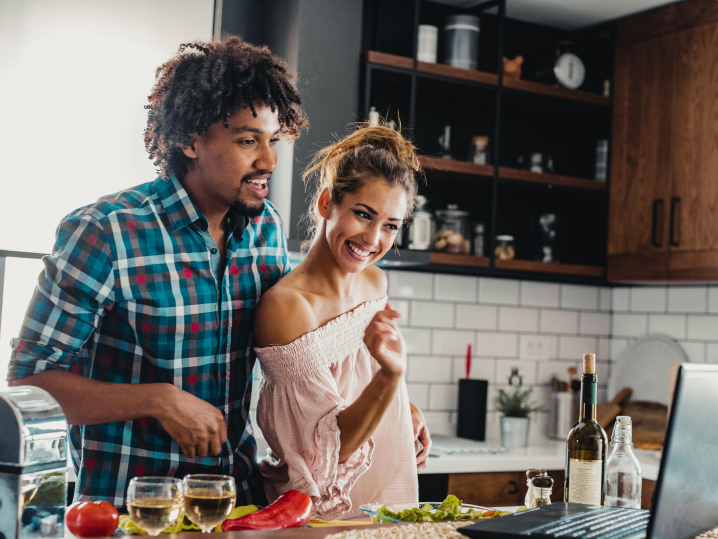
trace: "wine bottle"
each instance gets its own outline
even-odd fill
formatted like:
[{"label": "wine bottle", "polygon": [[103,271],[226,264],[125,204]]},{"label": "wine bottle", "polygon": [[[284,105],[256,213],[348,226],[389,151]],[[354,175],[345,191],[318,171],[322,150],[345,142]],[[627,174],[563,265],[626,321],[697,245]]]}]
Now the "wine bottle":
[{"label": "wine bottle", "polygon": [[604,482],[606,467],[607,439],[605,431],[596,421],[596,394],[597,380],[594,354],[583,354],[583,371],[580,394],[580,419],[570,430],[567,439],[564,497],[565,502],[593,505],[602,505],[605,499]]}]

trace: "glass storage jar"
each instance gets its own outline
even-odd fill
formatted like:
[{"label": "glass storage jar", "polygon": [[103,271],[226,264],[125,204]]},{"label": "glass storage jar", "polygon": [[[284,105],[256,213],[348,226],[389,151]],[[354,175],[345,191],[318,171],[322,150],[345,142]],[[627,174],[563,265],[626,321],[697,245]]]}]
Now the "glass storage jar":
[{"label": "glass storage jar", "polygon": [[449,204],[445,210],[436,210],[437,230],[433,240],[433,250],[457,254],[469,254],[471,249],[468,220],[469,213],[466,211],[458,210],[458,206],[454,204]]},{"label": "glass storage jar", "polygon": [[514,237],[509,235],[500,235],[496,237],[495,258],[501,260],[509,260],[513,259],[515,255],[514,244]]}]

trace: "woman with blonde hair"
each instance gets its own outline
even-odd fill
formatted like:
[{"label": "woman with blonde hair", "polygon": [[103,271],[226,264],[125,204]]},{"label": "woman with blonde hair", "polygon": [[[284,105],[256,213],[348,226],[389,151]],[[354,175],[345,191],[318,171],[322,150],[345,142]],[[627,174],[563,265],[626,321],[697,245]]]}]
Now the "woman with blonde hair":
[{"label": "woman with blonde hair", "polygon": [[316,177],[316,190],[310,209],[312,237],[306,259],[263,295],[255,319],[256,350],[262,371],[257,421],[269,445],[268,456],[260,465],[269,501],[292,488],[310,495],[315,503],[315,516],[328,520],[357,516],[361,504],[372,502],[393,503],[418,501],[417,470],[425,466],[431,441],[421,411],[409,402],[405,382],[406,350],[395,319],[401,315],[387,303],[387,278],[382,270],[373,265],[393,247],[396,234],[413,209],[418,187],[416,177],[422,173],[413,145],[398,132],[379,125],[359,129],[318,153],[304,175],[305,182]]}]

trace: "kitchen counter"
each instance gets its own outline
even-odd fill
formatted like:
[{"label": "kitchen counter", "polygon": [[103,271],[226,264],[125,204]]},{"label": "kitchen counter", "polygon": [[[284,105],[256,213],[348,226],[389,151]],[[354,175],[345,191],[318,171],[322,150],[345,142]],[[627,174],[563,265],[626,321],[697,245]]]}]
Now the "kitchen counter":
[{"label": "kitchen counter", "polygon": [[[565,468],[566,448],[566,443],[562,441],[547,441],[542,445],[537,445],[519,449],[511,449],[504,453],[488,454],[462,454],[442,455],[437,457],[431,456],[425,469],[419,473],[423,474],[443,474],[497,472],[518,472],[533,468],[551,470],[561,470]],[[643,479],[656,481],[658,475],[660,460],[660,451],[633,450],[641,466]]]}]

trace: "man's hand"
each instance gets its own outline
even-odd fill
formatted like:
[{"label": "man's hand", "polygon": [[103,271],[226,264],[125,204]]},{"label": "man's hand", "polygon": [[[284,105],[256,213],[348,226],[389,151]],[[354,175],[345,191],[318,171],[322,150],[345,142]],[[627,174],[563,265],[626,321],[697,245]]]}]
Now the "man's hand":
[{"label": "man's hand", "polygon": [[427,461],[432,443],[429,431],[422,412],[419,408],[412,403],[410,403],[411,415],[415,440],[417,440],[422,444],[423,448],[416,458],[417,466],[417,471],[423,470],[427,465]]},{"label": "man's hand", "polygon": [[204,401],[174,386],[167,386],[168,394],[163,400],[163,405],[160,413],[156,416],[170,436],[178,442],[183,453],[188,457],[216,456],[220,454],[227,437],[226,427],[223,415],[218,409]]}]

